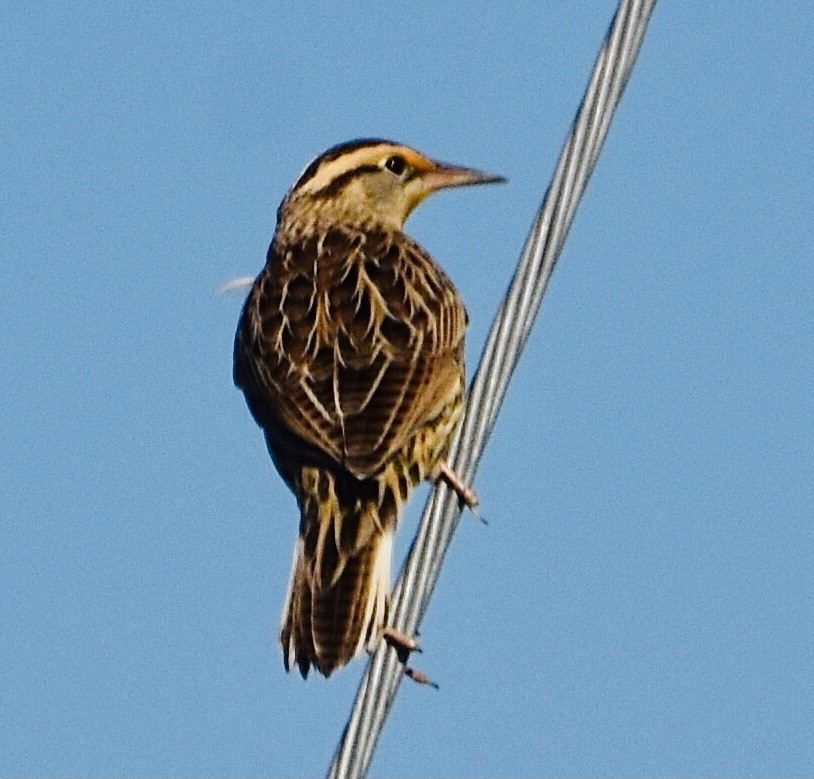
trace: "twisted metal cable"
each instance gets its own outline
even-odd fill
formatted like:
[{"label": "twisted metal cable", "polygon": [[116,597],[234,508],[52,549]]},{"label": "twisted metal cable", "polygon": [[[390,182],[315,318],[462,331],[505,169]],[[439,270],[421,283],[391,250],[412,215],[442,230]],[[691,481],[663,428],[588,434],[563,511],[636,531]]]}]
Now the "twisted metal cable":
[{"label": "twisted metal cable", "polygon": [[[508,291],[493,324],[468,396],[466,413],[450,451],[449,462],[466,483],[472,483],[480,457],[493,428],[511,376],[527,340],[550,277],[568,233],[577,206],[596,163],[613,114],[629,78],[656,0],[622,0],[609,28],[584,97],[549,188],[533,224]],[[456,494],[441,483],[430,496],[404,568],[392,597],[392,625],[406,635],[415,634],[425,611],[461,512]],[[347,779],[365,776],[385,720],[394,701],[405,668],[383,642],[369,662],[328,775],[332,779]]]}]

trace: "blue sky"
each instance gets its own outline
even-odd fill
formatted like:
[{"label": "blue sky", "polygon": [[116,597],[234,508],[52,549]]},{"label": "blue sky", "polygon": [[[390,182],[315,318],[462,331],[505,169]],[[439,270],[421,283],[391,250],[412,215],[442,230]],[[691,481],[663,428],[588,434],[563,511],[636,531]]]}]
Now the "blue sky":
[{"label": "blue sky", "polygon": [[[471,312],[468,358],[472,369],[560,150],[615,4],[600,1],[438,9],[435,4],[168,3],[6,3],[0,11],[0,255],[0,363],[5,401],[0,411],[0,775],[320,775],[327,768],[363,670],[359,661],[327,680],[285,675],[275,640],[297,522],[295,503],[277,476],[231,376],[231,347],[242,299],[214,293],[221,281],[261,269],[280,198],[309,159],[333,143],[368,134],[399,139],[441,159],[506,174],[508,185],[440,194],[419,209],[407,226],[453,276]],[[476,479],[488,526],[463,520],[422,630],[421,667],[442,685],[439,692],[404,684],[373,763],[373,775],[627,775],[804,774],[813,767],[814,615],[814,266],[812,262],[814,10],[808,3],[664,3],[657,7],[642,52]],[[403,555],[423,504],[424,490],[407,512],[397,551]]]}]

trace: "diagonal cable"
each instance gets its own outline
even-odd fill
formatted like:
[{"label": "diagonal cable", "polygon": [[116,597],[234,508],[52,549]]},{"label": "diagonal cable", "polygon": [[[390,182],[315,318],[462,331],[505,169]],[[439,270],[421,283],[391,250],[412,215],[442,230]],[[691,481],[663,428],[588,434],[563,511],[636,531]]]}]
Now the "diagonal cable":
[{"label": "diagonal cable", "polygon": [[[554,177],[532,226],[513,279],[495,319],[469,393],[465,416],[450,451],[449,462],[466,483],[471,483],[484,448],[494,426],[510,378],[526,342],[552,272],[573,221],[575,210],[597,161],[612,117],[632,70],[656,0],[621,0],[605,39],[580,108],[562,152]],[[423,616],[460,515],[457,496],[442,483],[430,496],[392,601],[392,625],[407,635],[415,634]],[[383,641],[369,662],[328,774],[333,779],[362,778],[367,772],[380,732],[395,698],[405,668]]]}]

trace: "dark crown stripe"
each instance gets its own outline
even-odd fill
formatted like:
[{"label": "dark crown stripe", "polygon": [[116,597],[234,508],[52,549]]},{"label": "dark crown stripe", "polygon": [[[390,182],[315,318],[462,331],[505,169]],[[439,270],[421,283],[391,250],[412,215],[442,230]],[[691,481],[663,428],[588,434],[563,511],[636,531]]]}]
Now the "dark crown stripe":
[{"label": "dark crown stripe", "polygon": [[292,189],[295,190],[301,187],[314,177],[322,164],[337,159],[343,155],[365,147],[371,147],[383,144],[391,144],[392,142],[384,139],[370,138],[365,138],[347,142],[333,146],[313,160],[305,169],[297,181]]}]

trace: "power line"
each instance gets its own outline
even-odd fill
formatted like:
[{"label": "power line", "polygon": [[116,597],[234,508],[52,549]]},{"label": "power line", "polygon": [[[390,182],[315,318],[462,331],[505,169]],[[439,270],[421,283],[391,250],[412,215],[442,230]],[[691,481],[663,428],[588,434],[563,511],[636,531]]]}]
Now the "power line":
[{"label": "power line", "polygon": [[[610,25],[582,103],[564,147],[552,181],[533,224],[509,289],[494,321],[469,393],[466,413],[450,451],[449,462],[464,481],[471,484],[481,455],[493,428],[511,376],[527,340],[544,293],[571,226],[574,214],[600,153],[612,118],[635,62],[656,0],[622,0]],[[431,494],[406,563],[392,598],[392,625],[407,635],[415,634],[426,609],[460,514],[457,496],[442,483]],[[404,670],[395,653],[383,643],[370,659],[328,775],[332,779],[355,779],[366,774],[387,714],[393,704]]]}]

